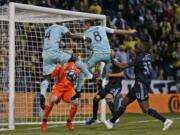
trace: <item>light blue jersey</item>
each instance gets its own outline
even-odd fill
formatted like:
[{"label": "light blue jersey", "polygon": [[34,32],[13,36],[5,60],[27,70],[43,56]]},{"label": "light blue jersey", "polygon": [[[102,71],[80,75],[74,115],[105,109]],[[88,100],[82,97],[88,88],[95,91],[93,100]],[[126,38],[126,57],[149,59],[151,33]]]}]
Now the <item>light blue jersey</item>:
[{"label": "light blue jersey", "polygon": [[65,27],[60,25],[54,24],[52,26],[48,27],[49,28],[45,30],[44,45],[43,50],[46,51],[53,51],[57,50],[55,51],[59,50],[59,45],[63,35],[68,32],[69,32],[68,28]]},{"label": "light blue jersey", "polygon": [[85,31],[84,35],[92,40],[91,45],[93,52],[94,53],[110,53],[110,46],[109,41],[107,35],[107,33],[113,33],[113,29],[107,28],[108,27],[98,26],[93,26],[91,27],[87,30]]}]

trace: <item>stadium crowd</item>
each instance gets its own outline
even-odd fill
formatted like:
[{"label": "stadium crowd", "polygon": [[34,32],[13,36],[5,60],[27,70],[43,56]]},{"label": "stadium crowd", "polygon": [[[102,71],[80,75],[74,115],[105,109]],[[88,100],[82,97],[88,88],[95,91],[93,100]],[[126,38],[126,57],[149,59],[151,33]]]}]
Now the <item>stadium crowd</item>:
[{"label": "stadium crowd", "polygon": [[[107,17],[107,26],[112,28],[116,28],[127,29],[134,28],[138,30],[138,34],[131,36],[111,36],[110,41],[112,48],[115,48],[116,52],[116,57],[125,63],[133,53],[133,49],[134,45],[142,39],[148,39],[152,43],[153,65],[153,79],[162,79],[160,80],[172,79],[179,80],[180,74],[180,0],[37,0],[1,0],[0,6],[10,1],[22,3],[47,7],[61,9],[76,11],[87,12],[101,14],[105,14]],[[128,79],[132,79],[133,75],[130,68],[128,72]]]}]

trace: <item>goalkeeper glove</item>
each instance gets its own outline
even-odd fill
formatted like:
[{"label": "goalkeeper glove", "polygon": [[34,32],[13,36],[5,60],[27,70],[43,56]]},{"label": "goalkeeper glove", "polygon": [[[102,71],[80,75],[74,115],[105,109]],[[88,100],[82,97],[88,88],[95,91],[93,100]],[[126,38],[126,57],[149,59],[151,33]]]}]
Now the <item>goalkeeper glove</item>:
[{"label": "goalkeeper glove", "polygon": [[81,97],[81,93],[80,92],[76,92],[76,93],[72,98],[71,96],[71,101],[77,99],[75,98],[80,98]]}]

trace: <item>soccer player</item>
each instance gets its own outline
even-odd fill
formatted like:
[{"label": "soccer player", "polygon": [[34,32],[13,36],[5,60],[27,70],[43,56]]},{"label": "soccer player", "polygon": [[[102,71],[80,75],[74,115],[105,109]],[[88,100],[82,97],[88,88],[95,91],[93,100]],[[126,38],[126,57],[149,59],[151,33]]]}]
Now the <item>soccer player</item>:
[{"label": "soccer player", "polygon": [[[124,74],[125,73],[121,72],[120,68],[113,64],[112,64],[109,71],[106,74],[106,78],[108,81],[108,83],[105,87],[105,88],[99,90],[97,94],[95,96],[93,100],[93,117],[89,120],[85,122],[86,125],[90,125],[96,122],[97,118],[97,114],[99,105],[99,101],[105,98],[106,102],[108,105],[112,114],[115,114],[115,106],[113,102],[115,97],[120,93],[122,85],[121,84],[123,76],[124,78]],[[116,53],[113,50],[112,49],[112,55]]]},{"label": "soccer player", "polygon": [[[84,36],[90,39],[91,39],[90,47],[92,48],[92,53],[89,57],[86,63],[89,70],[90,69],[98,64],[98,63],[103,62],[107,65],[103,66],[105,67],[102,77],[103,79],[105,74],[105,73],[109,68],[111,64],[111,57],[110,44],[107,35],[107,33],[114,34],[133,34],[137,31],[133,29],[131,30],[111,29],[111,28],[100,26],[93,26],[93,21],[91,20],[85,20],[84,25],[84,27],[83,25],[85,31]],[[85,75],[81,74],[80,75],[77,86],[77,91],[81,91],[82,84],[84,76]]]},{"label": "soccer player", "polygon": [[119,109],[115,114],[112,119],[109,120],[111,121],[106,121],[104,122],[105,126],[109,129],[112,129],[114,125],[116,120],[125,112],[127,106],[131,103],[137,99],[138,102],[143,112],[159,120],[164,123],[164,126],[162,130],[163,131],[167,130],[171,125],[172,125],[173,121],[164,117],[155,110],[149,107],[149,101],[148,94],[150,90],[151,79],[151,75],[152,67],[151,68],[152,59],[151,55],[149,51],[150,49],[150,45],[148,42],[144,41],[140,42],[142,43],[138,43],[135,47],[135,50],[136,54],[135,58],[130,60],[128,63],[120,63],[116,61],[114,61],[114,64],[121,68],[125,68],[129,67],[134,66],[135,79],[135,83],[133,87],[129,92],[123,99],[121,103],[121,105]]},{"label": "soccer player", "polygon": [[[63,50],[62,48],[63,48],[60,43],[61,40],[64,35],[71,38],[76,39],[83,39],[83,37],[79,35],[72,34],[68,29],[67,27],[55,24],[53,24],[45,30],[44,44],[42,56],[43,58],[43,71],[44,79],[41,83],[40,88],[41,92],[40,101],[40,105],[43,110],[44,110],[45,104],[45,95],[49,85],[50,77],[51,79],[51,74],[57,63],[59,63],[62,65],[68,62],[69,61],[74,61],[75,63],[81,71],[82,72],[90,79],[92,78],[92,74],[88,71],[87,67],[76,57],[73,54]],[[85,41],[89,41],[88,37],[87,39],[86,37]],[[60,49],[59,47],[60,44]]]},{"label": "soccer player", "polygon": [[48,103],[46,104],[45,109],[43,120],[41,127],[41,131],[46,131],[47,129],[47,120],[50,113],[55,103],[58,103],[61,99],[65,102],[67,103],[71,103],[71,106],[68,118],[67,123],[66,125],[69,130],[74,130],[72,123],[71,123],[77,111],[78,101],[79,99],[77,98],[73,100],[72,100],[75,94],[74,86],[74,82],[75,82],[80,73],[79,69],[77,67],[74,62],[67,62],[63,67],[59,64],[58,63],[52,73],[51,77],[52,77],[56,80],[54,85],[53,87],[52,94]]}]

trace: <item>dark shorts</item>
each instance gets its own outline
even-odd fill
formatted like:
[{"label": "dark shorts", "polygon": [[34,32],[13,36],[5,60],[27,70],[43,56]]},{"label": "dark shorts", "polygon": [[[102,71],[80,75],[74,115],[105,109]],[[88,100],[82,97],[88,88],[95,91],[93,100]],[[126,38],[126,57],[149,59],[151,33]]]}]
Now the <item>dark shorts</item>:
[{"label": "dark shorts", "polygon": [[105,88],[100,90],[97,94],[100,95],[101,98],[103,98],[108,94],[112,94],[114,97],[121,92],[121,87],[110,87],[107,85],[106,84]]},{"label": "dark shorts", "polygon": [[140,82],[135,82],[134,86],[133,87],[129,92],[128,95],[127,95],[130,100],[130,101],[134,101],[136,99],[141,101],[146,100],[149,98],[148,95],[150,88],[150,86],[148,86]]}]

